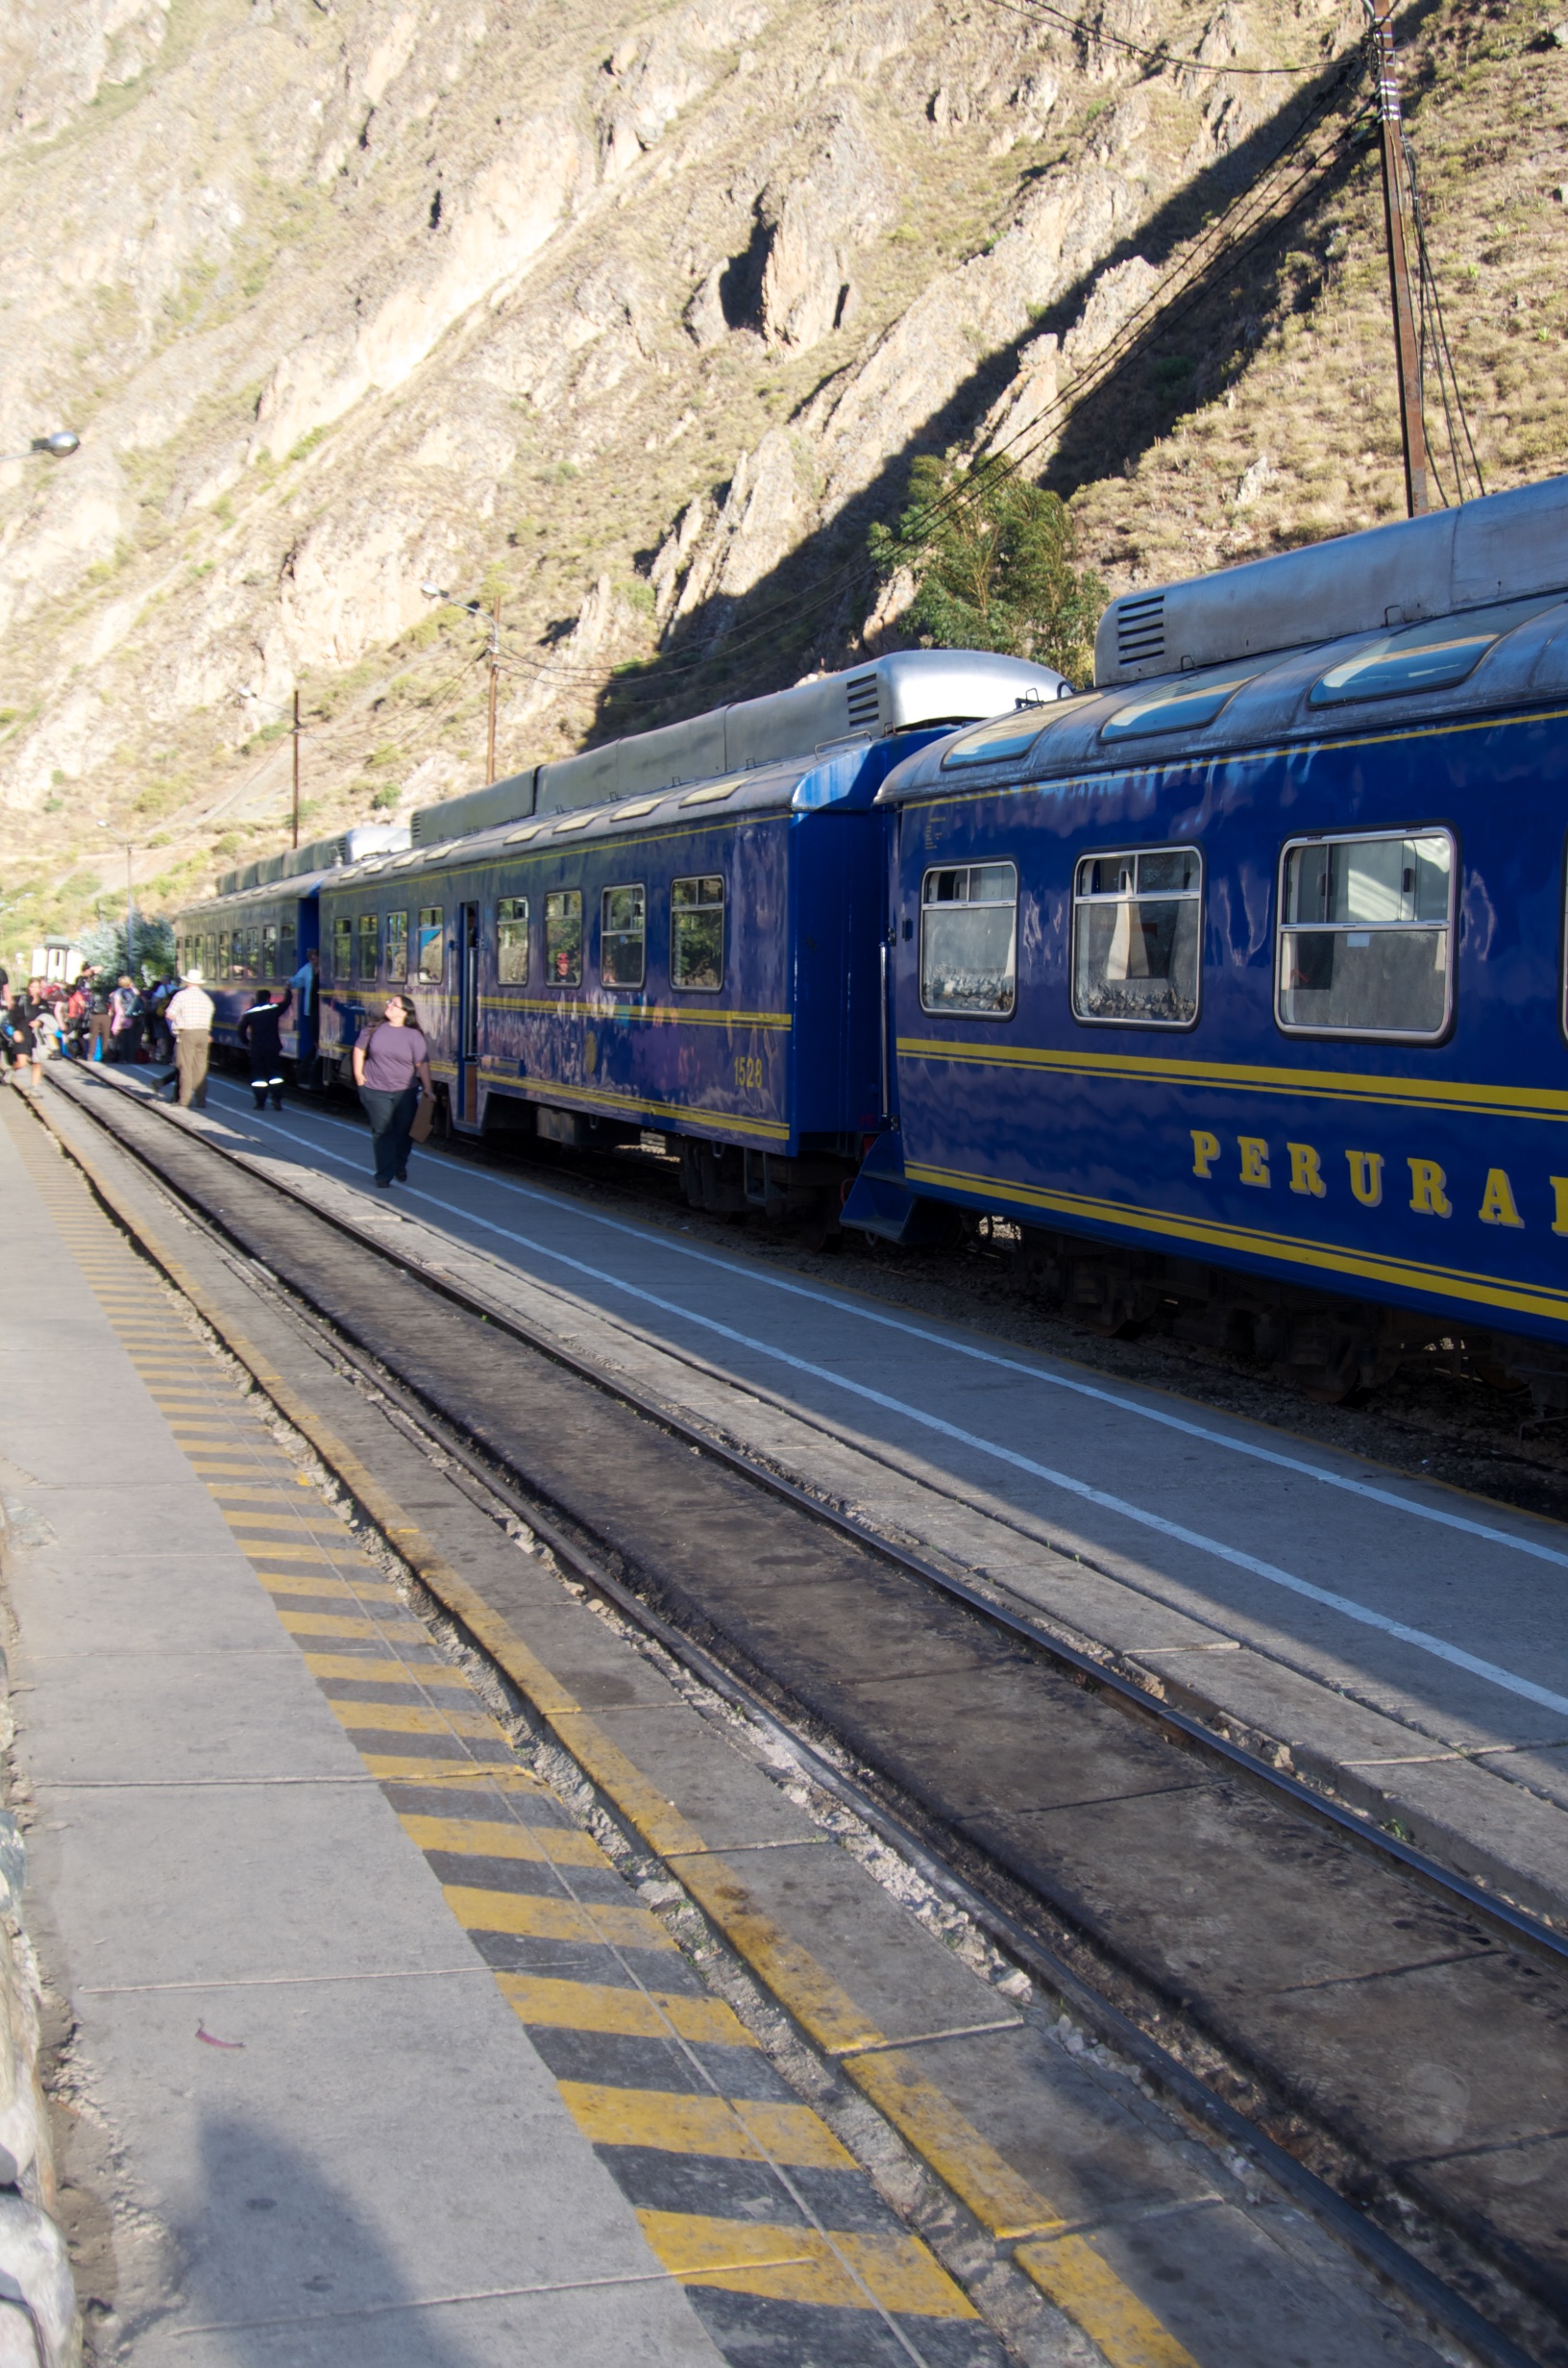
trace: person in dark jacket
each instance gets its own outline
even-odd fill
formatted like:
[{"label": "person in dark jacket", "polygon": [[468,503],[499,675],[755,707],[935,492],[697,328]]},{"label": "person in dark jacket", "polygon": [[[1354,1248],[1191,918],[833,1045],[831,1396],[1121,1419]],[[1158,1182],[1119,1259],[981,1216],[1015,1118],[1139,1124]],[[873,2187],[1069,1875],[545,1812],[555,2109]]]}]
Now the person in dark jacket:
[{"label": "person in dark jacket", "polygon": [[280,1036],[281,1024],[291,999],[292,989],[285,989],[275,1004],[269,990],[261,989],[252,1006],[241,1016],[238,1034],[249,1054],[252,1089],[256,1110],[265,1110],[270,1096],[273,1108],[282,1110],[282,1058]]}]

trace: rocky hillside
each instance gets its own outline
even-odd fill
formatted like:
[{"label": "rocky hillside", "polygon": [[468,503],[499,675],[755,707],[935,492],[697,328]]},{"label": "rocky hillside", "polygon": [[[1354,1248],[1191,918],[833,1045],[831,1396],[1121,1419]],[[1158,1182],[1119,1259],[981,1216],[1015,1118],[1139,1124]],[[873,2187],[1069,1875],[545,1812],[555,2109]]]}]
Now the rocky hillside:
[{"label": "rocky hillside", "polygon": [[[117,893],[128,837],[144,897],[167,901],[228,862],[280,844],[289,785],[288,710],[301,686],[307,831],[476,784],[484,766],[485,631],[423,586],[501,606],[500,770],[895,640],[900,588],[867,583],[866,526],[897,513],[917,452],[1003,445],[1072,498],[1084,557],[1118,588],[1395,514],[1403,499],[1371,151],[1342,148],[1296,211],[1228,246],[1215,229],[1317,106],[1342,126],[1360,104],[1348,86],[1322,99],[1361,31],[1352,0],[1104,0],[1077,23],[1030,0],[684,0],[653,10],[544,0],[14,0],[0,19],[0,213],[6,257],[0,451],[64,424],[83,435],[76,457],[0,465],[0,943],[9,950]],[[1400,28],[1433,256],[1482,470],[1495,486],[1563,465],[1568,49],[1540,0],[1419,0]],[[1139,325],[1154,335],[1104,375]],[[1333,147],[1321,125],[1294,161]]]}]

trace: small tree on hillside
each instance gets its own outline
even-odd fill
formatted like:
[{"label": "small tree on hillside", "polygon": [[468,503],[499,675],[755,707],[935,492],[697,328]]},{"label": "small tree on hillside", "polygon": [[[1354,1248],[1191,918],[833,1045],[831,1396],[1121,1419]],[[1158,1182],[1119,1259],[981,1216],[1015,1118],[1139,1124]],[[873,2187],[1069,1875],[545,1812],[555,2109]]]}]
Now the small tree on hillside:
[{"label": "small tree on hillside", "polygon": [[908,506],[895,531],[876,523],[870,531],[870,556],[884,580],[902,568],[911,569],[919,588],[902,621],[935,646],[985,649],[1044,661],[1075,682],[1090,678],[1094,627],[1109,595],[1093,574],[1074,569],[1076,529],[1060,496],[1031,483],[1005,460],[994,458],[966,465],[926,456],[914,461]]}]

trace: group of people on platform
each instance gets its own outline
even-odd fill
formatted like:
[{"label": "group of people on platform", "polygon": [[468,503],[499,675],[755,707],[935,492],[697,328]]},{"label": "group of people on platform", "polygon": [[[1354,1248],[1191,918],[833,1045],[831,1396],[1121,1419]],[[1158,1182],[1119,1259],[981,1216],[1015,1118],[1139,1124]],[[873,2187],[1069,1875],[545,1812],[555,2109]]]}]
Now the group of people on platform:
[{"label": "group of people on platform", "polygon": [[[15,1081],[37,1095],[49,1058],[165,1065],[170,1071],[159,1087],[187,1108],[205,1109],[215,1007],[198,968],[138,986],[127,972],[115,978],[90,963],[69,983],[34,976],[12,996],[8,974],[0,967],[0,1053]],[[361,1032],[352,1050],[353,1074],[373,1133],[376,1185],[382,1190],[406,1178],[411,1141],[426,1136],[435,1100],[427,1040],[419,1027],[413,998],[398,993],[385,1000],[381,1019]],[[285,1078],[281,1028],[297,992],[307,1012],[317,984],[313,953],[289,986],[277,993],[259,988],[236,1026],[247,1056],[255,1109],[282,1109]]]}]

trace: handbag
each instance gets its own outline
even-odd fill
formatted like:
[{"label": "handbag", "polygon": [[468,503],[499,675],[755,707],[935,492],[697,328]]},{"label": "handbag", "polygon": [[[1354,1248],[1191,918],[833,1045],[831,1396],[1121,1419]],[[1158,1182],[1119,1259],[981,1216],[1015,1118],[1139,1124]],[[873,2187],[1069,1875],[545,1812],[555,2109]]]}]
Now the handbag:
[{"label": "handbag", "polygon": [[432,1130],[434,1108],[433,1096],[422,1093],[409,1132],[409,1143],[422,1145],[428,1141]]}]

